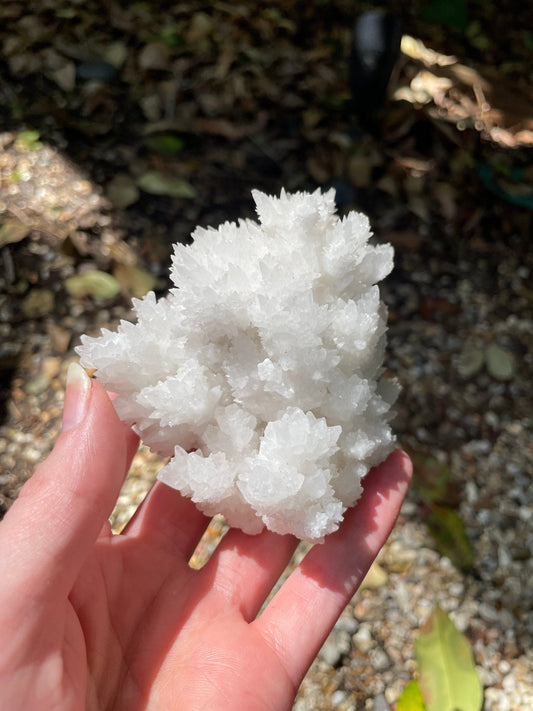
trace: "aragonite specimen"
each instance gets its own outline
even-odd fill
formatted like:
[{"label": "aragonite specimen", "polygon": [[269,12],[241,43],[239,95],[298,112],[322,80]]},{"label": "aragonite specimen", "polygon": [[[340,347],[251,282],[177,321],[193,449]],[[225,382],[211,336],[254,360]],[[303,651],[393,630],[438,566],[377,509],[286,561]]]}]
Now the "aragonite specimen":
[{"label": "aragonite specimen", "polygon": [[388,382],[380,381],[387,320],[377,284],[392,270],[393,252],[391,245],[371,246],[369,222],[363,214],[351,213],[342,220],[335,214],[334,191],[269,196],[253,191],[259,220],[223,224],[217,229],[196,228],[192,246],[175,245],[171,273],[175,288],[158,301],[153,293],[133,302],[137,323],[122,322],[117,333],[104,329],[100,337],[83,336],[78,352],[83,366],[97,369],[96,375],[105,387],[119,394],[113,402],[120,417],[135,428],[147,446],[170,459],[159,475],[159,479],[189,497],[208,515],[223,513],[231,525],[253,535],[266,528],[315,542],[337,529],[346,509],[354,504],[362,491],[361,482],[371,467],[381,462],[395,446],[388,420],[397,389]]}]

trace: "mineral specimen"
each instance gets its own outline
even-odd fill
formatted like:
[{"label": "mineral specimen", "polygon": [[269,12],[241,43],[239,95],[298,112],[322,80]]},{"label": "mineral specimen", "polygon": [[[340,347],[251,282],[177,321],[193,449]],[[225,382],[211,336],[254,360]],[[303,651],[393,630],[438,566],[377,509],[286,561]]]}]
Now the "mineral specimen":
[{"label": "mineral specimen", "polygon": [[315,542],[337,529],[345,511],[360,497],[362,477],[392,451],[395,441],[388,422],[397,388],[381,378],[387,316],[376,284],[392,269],[393,251],[391,245],[371,245],[368,219],[355,212],[342,219],[335,215],[334,191],[288,194],[283,191],[278,199],[253,191],[259,220],[223,224],[217,229],[196,228],[191,246],[175,245],[171,276],[176,287],[158,301],[153,293],[133,302],[137,323],[122,321],[117,333],[104,329],[100,337],[83,336],[78,352],[83,366],[97,369],[96,377],[117,395],[114,404],[119,416],[136,430],[147,446],[170,459],[158,478],[191,499],[208,515],[223,513],[231,525],[253,535],[266,528]]}]

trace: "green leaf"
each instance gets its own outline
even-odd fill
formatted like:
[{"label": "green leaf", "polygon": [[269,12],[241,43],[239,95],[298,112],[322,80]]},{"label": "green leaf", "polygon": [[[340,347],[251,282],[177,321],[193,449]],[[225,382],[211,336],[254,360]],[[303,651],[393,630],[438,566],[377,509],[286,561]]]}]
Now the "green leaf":
[{"label": "green leaf", "polygon": [[69,294],[75,298],[81,298],[85,296],[91,296],[98,299],[109,299],[114,297],[120,293],[121,287],[117,279],[110,275],[104,272],[96,270],[92,270],[67,278],[64,283],[65,287]]},{"label": "green leaf", "polygon": [[422,11],[422,15],[427,19],[433,22],[441,24],[451,28],[462,29],[466,28],[468,21],[468,10],[466,0],[432,0]]},{"label": "green leaf", "polygon": [[529,31],[523,31],[522,34],[522,39],[524,47],[528,50],[529,50],[533,51],[533,32]]},{"label": "green leaf", "polygon": [[481,683],[475,668],[472,650],[465,636],[459,632],[446,613],[437,607],[422,630],[415,644],[415,654],[419,669],[419,685],[428,711],[480,711],[483,701],[483,692]]},{"label": "green leaf", "polygon": [[183,36],[180,31],[180,28],[176,25],[169,24],[162,27],[159,33],[156,37],[171,49],[176,49],[182,47],[185,43]]},{"label": "green leaf", "polygon": [[456,494],[448,464],[422,452],[413,452],[411,455],[414,466],[414,471],[413,484],[423,502],[430,505],[434,503],[453,505],[456,501]]},{"label": "green leaf", "polygon": [[461,570],[468,570],[472,568],[474,560],[474,552],[465,530],[463,522],[457,513],[448,507],[433,504],[427,522],[430,531],[435,540],[438,552],[449,558],[454,565]]},{"label": "green leaf", "polygon": [[514,375],[514,361],[512,355],[507,351],[494,344],[490,344],[487,348],[485,356],[487,368],[491,376],[498,380],[503,381],[511,380]]},{"label": "green leaf", "polygon": [[15,147],[20,150],[22,149],[31,150],[36,150],[42,147],[40,140],[40,135],[39,131],[32,129],[27,129],[19,132],[15,141]]},{"label": "green leaf", "polygon": [[186,181],[181,179],[166,175],[157,171],[149,171],[138,178],[137,183],[138,187],[147,192],[154,195],[164,195],[173,197],[192,198],[196,197],[196,192],[192,186]]},{"label": "green leaf", "polygon": [[184,141],[176,135],[169,133],[164,133],[147,137],[145,142],[148,147],[162,154],[170,157],[174,156],[182,150],[184,145]]},{"label": "green leaf", "polygon": [[395,711],[427,711],[427,709],[419,686],[417,682],[413,680],[406,685],[396,704]]}]

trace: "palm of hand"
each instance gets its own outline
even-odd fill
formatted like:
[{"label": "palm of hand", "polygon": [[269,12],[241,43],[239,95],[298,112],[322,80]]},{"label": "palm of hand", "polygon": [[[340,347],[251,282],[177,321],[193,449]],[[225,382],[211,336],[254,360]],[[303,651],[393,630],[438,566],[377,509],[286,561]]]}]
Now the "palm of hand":
[{"label": "palm of hand", "polygon": [[59,437],[53,452],[25,486],[0,528],[0,686],[4,704],[19,711],[105,710],[122,711],[196,709],[280,711],[291,708],[295,692],[313,658],[390,532],[409,483],[410,461],[398,451],[367,477],[363,499],[347,514],[340,530],[312,549],[257,618],[257,614],[295,549],[296,539],[267,532],[252,537],[231,529],[203,570],[192,570],[187,563],[208,521],[189,500],[157,483],[122,535],[112,536],[107,520],[138,442],[122,424],[100,385],[92,383],[89,410],[81,423]]},{"label": "palm of hand", "polygon": [[[73,639],[79,650],[73,655],[70,641],[65,640],[69,656],[77,668],[72,671],[82,680],[87,668],[90,708],[122,710],[146,709],[283,709],[296,692],[298,684],[287,675],[280,657],[253,623],[260,605],[295,546],[293,538],[263,534],[264,541],[247,541],[241,533],[231,531],[216,557],[201,571],[192,570],[187,563],[188,550],[180,550],[175,541],[162,540],[157,529],[140,533],[136,530],[119,537],[103,534],[70,597],[74,618]],[[276,537],[278,565],[269,571],[259,569],[259,561],[273,542]],[[236,538],[254,550],[241,571],[235,569],[240,554],[231,540]],[[159,490],[152,497],[153,511],[168,492]],[[188,510],[190,517],[201,521],[196,511]],[[78,664],[86,656],[87,666]],[[192,509],[186,501],[182,508]]]}]

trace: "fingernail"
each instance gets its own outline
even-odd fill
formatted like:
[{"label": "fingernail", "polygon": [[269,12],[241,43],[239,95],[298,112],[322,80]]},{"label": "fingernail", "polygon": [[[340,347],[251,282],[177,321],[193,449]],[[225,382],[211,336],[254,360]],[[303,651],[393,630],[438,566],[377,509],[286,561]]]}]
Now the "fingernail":
[{"label": "fingernail", "polygon": [[75,427],[81,423],[86,415],[91,387],[91,382],[85,370],[77,363],[77,362],[73,362],[68,366],[67,374],[62,426],[62,432],[65,432]]}]

